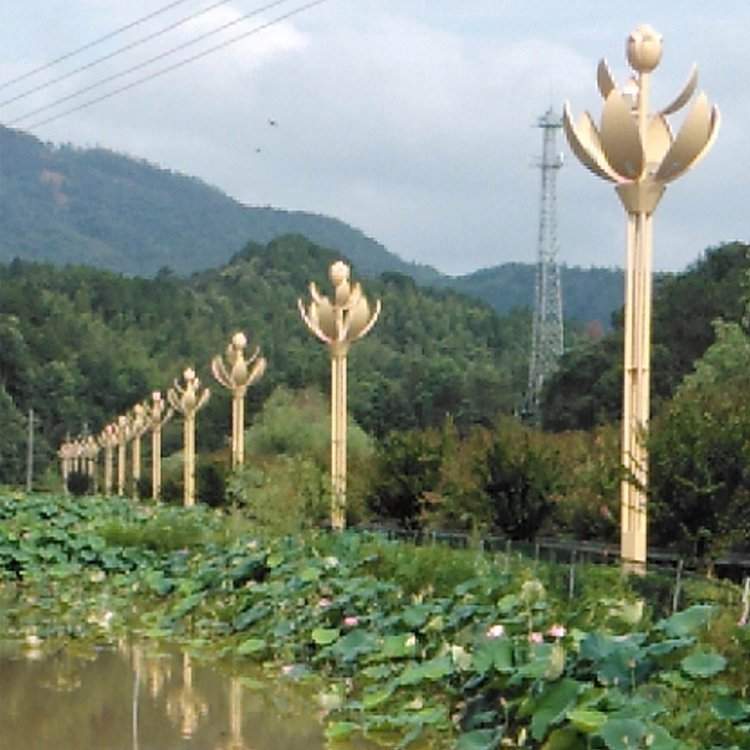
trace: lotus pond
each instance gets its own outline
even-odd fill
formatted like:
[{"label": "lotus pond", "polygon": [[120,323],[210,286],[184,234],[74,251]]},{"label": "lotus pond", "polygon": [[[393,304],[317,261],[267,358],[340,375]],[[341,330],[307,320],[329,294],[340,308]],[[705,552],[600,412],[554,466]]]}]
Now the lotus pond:
[{"label": "lotus pond", "polygon": [[[76,498],[6,493],[0,497],[0,640],[45,660],[94,649],[107,654],[134,642],[139,649],[177,647],[198,665],[213,665],[246,686],[264,684],[303,690],[302,711],[319,723],[322,741],[332,748],[385,746],[487,750],[502,747],[553,750],[746,750],[750,745],[750,700],[747,670],[750,628],[737,622],[741,611],[739,586],[694,580],[685,585],[679,612],[671,612],[669,586],[656,576],[628,577],[611,568],[581,568],[571,598],[566,569],[506,555],[436,547],[416,548],[367,534],[310,532],[293,537],[268,539],[256,534],[243,518],[198,506],[191,509],[136,504],[124,499]],[[14,672],[3,666],[4,693]]]}]

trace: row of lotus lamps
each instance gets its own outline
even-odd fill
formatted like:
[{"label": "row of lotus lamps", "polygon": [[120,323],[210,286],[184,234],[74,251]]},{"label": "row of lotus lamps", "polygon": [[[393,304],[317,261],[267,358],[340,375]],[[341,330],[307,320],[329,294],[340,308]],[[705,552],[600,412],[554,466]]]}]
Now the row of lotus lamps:
[{"label": "row of lotus lamps", "polygon": [[[100,449],[104,448],[104,494],[112,494],[114,454],[117,450],[117,494],[125,495],[127,444],[131,441],[133,491],[135,496],[141,475],[141,438],[150,429],[152,433],[152,498],[159,500],[161,488],[161,429],[176,411],[183,416],[184,468],[184,505],[189,507],[195,504],[195,432],[196,414],[207,402],[210,396],[209,388],[201,388],[200,381],[191,367],[183,372],[184,384],[175,380],[165,400],[159,391],[153,392],[151,402],[137,403],[130,413],[105,426],[98,437],[90,436],[64,443],[58,451],[65,487],[70,471],[80,471],[95,479],[96,459]],[[310,284],[311,301],[307,307],[298,299],[298,306],[302,319],[312,333],[328,347],[331,358],[331,524],[336,531],[344,528],[346,516],[347,392],[347,356],[351,343],[362,337],[373,327],[379,315],[381,306],[379,299],[372,311],[359,283],[349,284],[350,269],[343,261],[337,261],[329,268],[329,277],[334,287],[333,301],[320,292],[314,282]],[[232,428],[231,445],[232,469],[240,468],[244,462],[244,401],[248,388],[263,376],[267,363],[257,347],[249,357],[245,356],[246,336],[238,331],[231,339],[224,358],[218,355],[211,360],[211,371],[216,381],[232,392]]]}]

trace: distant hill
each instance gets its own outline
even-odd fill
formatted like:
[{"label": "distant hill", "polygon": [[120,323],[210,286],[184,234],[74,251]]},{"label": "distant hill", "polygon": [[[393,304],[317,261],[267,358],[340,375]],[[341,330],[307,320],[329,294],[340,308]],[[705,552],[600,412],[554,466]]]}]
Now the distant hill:
[{"label": "distant hill", "polygon": [[199,180],[103,149],[85,149],[47,144],[30,135],[0,126],[0,262],[7,263],[15,257],[57,264],[83,264],[133,275],[152,276],[161,268],[168,267],[180,275],[223,265],[250,240],[264,244],[283,234],[300,234],[320,245],[346,254],[362,275],[377,275],[385,271],[398,271],[423,282],[439,276],[436,270],[401,260],[365,234],[336,219],[307,212],[245,206]]},{"label": "distant hill", "polygon": [[[623,303],[624,275],[622,269],[568,267],[563,265],[560,270],[564,318],[575,319],[587,324],[598,321],[604,330],[610,327],[612,313],[620,309]],[[498,266],[482,269],[470,274],[449,280],[446,284],[452,289],[489,303],[497,312],[506,313],[513,309],[533,306],[536,269],[536,265],[519,263],[509,263]]]},{"label": "distant hill", "polygon": [[[45,143],[26,133],[0,126],[0,263],[9,263],[14,257],[57,265],[80,264],[149,278],[166,266],[182,277],[227,263],[249,241],[265,244],[282,235],[297,234],[347,257],[359,275],[374,277],[388,271],[412,276],[419,284],[451,288],[487,302],[501,314],[518,307],[533,306],[534,265],[516,263],[485,269],[460,277],[446,277],[430,266],[406,262],[360,231],[334,218],[305,212],[244,205],[197,179],[104,149],[87,149]],[[562,277],[565,316],[587,323],[595,320],[608,327],[611,313],[622,305],[622,275],[619,270],[563,268]]]}]

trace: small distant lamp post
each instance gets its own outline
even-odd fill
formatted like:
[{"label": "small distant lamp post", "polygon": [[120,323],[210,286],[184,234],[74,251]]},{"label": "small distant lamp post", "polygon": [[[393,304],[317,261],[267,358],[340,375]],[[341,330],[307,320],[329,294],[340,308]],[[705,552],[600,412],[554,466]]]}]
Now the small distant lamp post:
[{"label": "small distant lamp post", "polygon": [[228,364],[218,355],[213,358],[211,365],[213,376],[220,384],[232,392],[232,469],[241,468],[244,462],[244,401],[247,388],[259,380],[265,372],[267,363],[264,357],[260,357],[260,350],[257,346],[252,354],[247,360],[243,354],[248,341],[243,333],[236,332],[227,348],[226,357]]},{"label": "small distant lamp post", "polygon": [[125,415],[118,416],[116,430],[117,428],[118,465],[117,484],[119,496],[125,496],[126,460],[126,451],[127,443],[131,437],[131,425],[129,417]]},{"label": "small distant lamp post", "polygon": [[143,405],[139,403],[134,406],[131,414],[129,418],[130,422],[131,437],[132,441],[131,445],[132,465],[132,496],[135,501],[139,496],[139,484],[141,477],[141,439],[143,435],[147,430],[149,426],[145,409]]},{"label": "small distant lamp post", "polygon": [[331,523],[334,530],[344,530],[346,523],[347,362],[347,355],[351,343],[367,334],[376,322],[382,306],[379,299],[372,313],[359,283],[350,286],[350,268],[343,261],[335,261],[329,269],[329,278],[335,289],[333,302],[319,292],[314,282],[309,285],[312,300],[306,310],[301,299],[297,302],[304,322],[314,335],[329,347],[332,365],[331,384],[332,417],[331,422],[331,472],[332,494]]},{"label": "small distant lamp post", "polygon": [[599,176],[615,184],[618,195],[628,215],[624,335],[624,374],[621,460],[626,474],[621,483],[621,555],[624,565],[638,570],[645,569],[647,553],[647,518],[648,456],[645,441],[650,411],[650,362],[653,214],[667,185],[696,164],[707,152],[717,136],[720,119],[718,109],[710,106],[704,93],[697,96],[677,135],[673,133],[665,117],[681,109],[691,99],[697,84],[697,70],[694,66],[681,93],[663,110],[652,114],[649,109],[650,74],[659,64],[662,53],[662,37],[647,24],[635,29],[627,39],[627,60],[635,74],[622,90],[618,90],[606,62],[602,59],[597,70],[597,84],[605,103],[599,129],[587,112],[574,123],[568,103],[564,107],[563,124],[572,150],[584,165]]},{"label": "small distant lamp post", "polygon": [[99,444],[103,447],[105,452],[104,463],[104,492],[105,496],[110,496],[112,492],[113,478],[113,457],[114,449],[118,444],[117,424],[111,423],[104,427],[99,437]]},{"label": "small distant lamp post", "polygon": [[62,480],[63,480],[63,488],[66,495],[69,491],[68,486],[68,481],[75,452],[75,447],[69,440],[60,445],[58,452],[58,456],[60,460]]},{"label": "small distant lamp post", "polygon": [[161,433],[163,425],[173,416],[175,410],[168,408],[160,392],[155,390],[152,394],[152,401],[150,405],[144,405],[148,422],[148,426],[152,432],[152,498],[158,501],[160,497],[161,487],[161,455],[162,450]]},{"label": "small distant lamp post", "polygon": [[174,383],[174,387],[169,389],[167,395],[169,404],[177,411],[183,415],[184,438],[184,507],[192,507],[195,503],[195,419],[197,411],[205,405],[210,396],[210,391],[206,387],[199,396],[200,382],[192,368],[187,368],[183,375],[185,382],[184,388],[176,379]]},{"label": "small distant lamp post", "polygon": [[88,435],[83,442],[83,452],[86,463],[86,473],[90,480],[92,492],[96,493],[98,491],[97,462],[97,458],[100,451],[100,446],[97,440],[93,435]]}]

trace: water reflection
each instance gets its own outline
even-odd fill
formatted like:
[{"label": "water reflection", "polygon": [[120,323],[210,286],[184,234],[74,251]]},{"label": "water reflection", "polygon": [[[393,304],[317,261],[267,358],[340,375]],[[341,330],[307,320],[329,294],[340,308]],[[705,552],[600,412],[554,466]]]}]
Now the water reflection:
[{"label": "water reflection", "polygon": [[0,653],[0,747],[33,750],[179,750],[196,747],[202,750],[322,750],[326,745],[315,715],[314,701],[300,686],[286,683],[268,685],[250,675],[229,674],[184,654],[175,654],[148,647],[123,644],[115,650],[73,652],[69,648],[43,659],[29,659],[22,651]]}]

